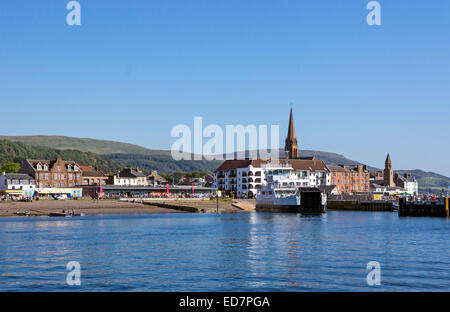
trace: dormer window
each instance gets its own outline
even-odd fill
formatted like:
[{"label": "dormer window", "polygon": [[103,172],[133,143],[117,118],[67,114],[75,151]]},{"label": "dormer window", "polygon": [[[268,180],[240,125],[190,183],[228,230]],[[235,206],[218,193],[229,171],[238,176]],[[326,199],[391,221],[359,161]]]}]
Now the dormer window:
[{"label": "dormer window", "polygon": [[42,170],[42,167],[39,163],[37,166],[37,170]]},{"label": "dormer window", "polygon": [[43,166],[44,170],[48,170],[48,166],[46,165]]}]

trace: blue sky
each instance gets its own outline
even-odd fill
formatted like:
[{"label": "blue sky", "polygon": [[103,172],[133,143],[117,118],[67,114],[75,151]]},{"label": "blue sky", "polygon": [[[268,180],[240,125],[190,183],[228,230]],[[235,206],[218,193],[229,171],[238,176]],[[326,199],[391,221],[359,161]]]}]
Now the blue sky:
[{"label": "blue sky", "polygon": [[66,0],[32,1],[3,1],[0,5],[0,100],[2,111],[0,135],[48,134],[115,140],[138,144],[150,148],[169,149],[175,140],[169,136],[172,127],[178,124],[193,125],[193,116],[202,116],[205,124],[280,124],[282,142],[287,130],[289,109],[292,102],[297,136],[302,149],[314,149],[339,153],[374,166],[382,167],[387,153],[391,153],[394,169],[424,169],[450,175],[450,146],[448,139],[450,112],[450,1],[381,0],[382,26],[368,26],[366,20],[368,0],[329,0],[317,1],[285,0],[121,1],[81,0],[82,18],[80,27],[66,25]]}]

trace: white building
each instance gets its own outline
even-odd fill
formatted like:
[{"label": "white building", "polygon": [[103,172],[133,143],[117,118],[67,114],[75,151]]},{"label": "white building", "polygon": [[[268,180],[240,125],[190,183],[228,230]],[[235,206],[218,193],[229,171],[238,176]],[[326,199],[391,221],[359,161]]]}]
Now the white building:
[{"label": "white building", "polygon": [[33,178],[27,174],[23,173],[12,174],[3,172],[0,178],[0,190],[4,194],[15,196],[33,197],[35,192],[35,182]]},{"label": "white building", "polygon": [[127,168],[116,174],[109,177],[108,184],[112,184],[118,186],[148,186],[148,184],[147,177],[140,171],[136,169],[133,169]]},{"label": "white building", "polygon": [[394,178],[396,185],[401,187],[408,193],[412,195],[418,195],[419,193],[418,187],[419,189],[418,181],[413,177],[409,174],[405,173],[406,174],[402,175],[396,173],[394,177]]},{"label": "white building", "polygon": [[[244,196],[249,197],[254,197],[262,186],[266,185],[264,165],[271,161],[267,160],[255,159],[257,160],[226,160],[215,172],[214,183],[214,187],[219,190],[233,192],[236,196],[240,197]],[[299,181],[297,187],[310,187],[326,185],[330,185],[331,181],[330,173],[323,161],[314,159],[303,159],[275,160],[282,164],[289,163],[294,170],[294,174]]]}]

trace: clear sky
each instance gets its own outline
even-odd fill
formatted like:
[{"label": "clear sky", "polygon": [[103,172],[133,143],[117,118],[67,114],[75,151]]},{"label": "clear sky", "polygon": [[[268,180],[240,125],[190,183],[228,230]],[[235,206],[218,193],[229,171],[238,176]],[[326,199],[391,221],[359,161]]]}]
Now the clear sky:
[{"label": "clear sky", "polygon": [[175,140],[169,136],[172,127],[178,124],[193,125],[193,116],[202,116],[205,124],[280,124],[282,142],[286,134],[290,106],[292,102],[296,131],[301,149],[313,149],[339,153],[374,166],[383,167],[386,154],[390,152],[395,169],[424,169],[450,175],[449,123],[450,119],[450,0],[381,0],[381,26],[369,26],[366,22],[368,0],[191,0],[130,0],[81,0],[81,26],[67,26],[66,21],[66,0],[43,1],[17,0],[0,2],[0,94],[1,112],[0,135],[25,135],[44,134],[116,140],[137,144],[150,148],[169,149]]}]

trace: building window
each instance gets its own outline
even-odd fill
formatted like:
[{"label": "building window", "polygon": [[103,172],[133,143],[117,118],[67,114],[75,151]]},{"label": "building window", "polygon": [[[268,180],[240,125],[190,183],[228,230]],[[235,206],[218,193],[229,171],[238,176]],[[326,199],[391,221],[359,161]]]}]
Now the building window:
[{"label": "building window", "polygon": [[58,171],[61,171],[61,166],[58,165],[57,168]]}]

